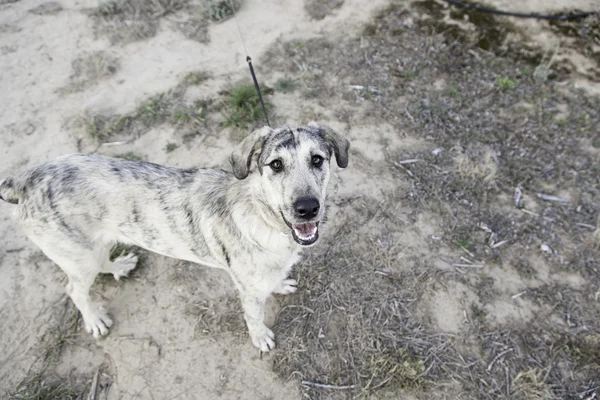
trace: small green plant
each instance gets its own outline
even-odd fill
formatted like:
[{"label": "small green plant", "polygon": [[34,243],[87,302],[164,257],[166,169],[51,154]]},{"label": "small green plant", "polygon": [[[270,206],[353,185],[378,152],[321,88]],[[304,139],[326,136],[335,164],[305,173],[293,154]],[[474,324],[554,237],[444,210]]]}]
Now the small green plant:
[{"label": "small green plant", "polygon": [[[246,129],[251,126],[262,120],[264,117],[258,95],[252,84],[239,84],[232,87],[225,100],[225,126],[233,126],[242,129]],[[265,107],[268,113],[273,108],[272,104],[265,100]],[[260,88],[264,96],[266,91],[265,88]]]},{"label": "small green plant", "polygon": [[80,120],[89,136],[93,138],[102,140],[126,128],[126,127],[131,121],[130,117],[126,115],[119,115],[107,117],[99,115],[93,115],[87,114],[82,116]]},{"label": "small green plant", "polygon": [[165,147],[165,152],[169,153],[173,151],[179,147],[179,145],[171,142],[172,143],[167,143],[167,145]]},{"label": "small green plant", "polygon": [[471,305],[471,316],[473,320],[474,321],[481,325],[485,322],[485,319],[487,315],[487,312],[481,307],[476,303],[473,302]]},{"label": "small green plant", "polygon": [[279,92],[285,93],[289,93],[293,92],[297,89],[298,85],[297,81],[291,78],[285,77],[278,79],[275,84],[275,90]]},{"label": "small green plant", "polygon": [[221,21],[233,15],[241,6],[242,0],[204,0],[205,15],[209,19],[213,21]]},{"label": "small green plant", "polygon": [[309,90],[305,90],[302,94],[302,98],[303,97],[307,99],[312,99],[317,97],[318,95],[318,91],[315,89],[307,89]]},{"label": "small green plant", "polygon": [[122,3],[117,1],[115,1],[109,0],[111,1],[107,1],[100,4],[97,10],[98,14],[99,14],[106,17],[119,14],[123,12]]},{"label": "small green plant", "polygon": [[470,237],[466,236],[460,236],[456,238],[455,238],[453,242],[453,243],[457,248],[462,249],[472,250],[473,246],[473,244],[471,241]]},{"label": "small green plant", "polygon": [[458,90],[455,86],[449,86],[446,91],[448,96],[455,98],[459,97],[460,94]]},{"label": "small green plant", "polygon": [[184,78],[185,82],[191,85],[198,85],[203,82],[207,80],[210,76],[207,72],[203,71],[193,71],[188,73],[187,73]]},{"label": "small green plant", "polygon": [[167,98],[167,96],[163,93],[152,96],[139,105],[136,111],[136,116],[146,120],[153,121],[157,122],[163,119],[169,115],[170,105]]},{"label": "small green plant", "polygon": [[406,79],[410,79],[416,76],[417,74],[417,72],[413,70],[407,69],[402,72],[402,76]]},{"label": "small green plant", "polygon": [[131,161],[143,161],[142,157],[138,155],[131,151],[124,153],[115,155],[114,157],[123,159]]},{"label": "small green plant", "polygon": [[116,258],[127,255],[128,254],[137,252],[136,251],[136,247],[134,246],[128,245],[121,243],[116,243],[111,249],[109,253],[109,257],[110,261],[114,261]]},{"label": "small green plant", "polygon": [[516,81],[506,76],[498,79],[496,83],[498,87],[499,87],[503,90],[511,90],[515,88],[516,86]]},{"label": "small green plant", "polygon": [[568,123],[569,122],[568,119],[564,118],[562,118],[556,121],[557,126],[562,127],[566,126]]}]

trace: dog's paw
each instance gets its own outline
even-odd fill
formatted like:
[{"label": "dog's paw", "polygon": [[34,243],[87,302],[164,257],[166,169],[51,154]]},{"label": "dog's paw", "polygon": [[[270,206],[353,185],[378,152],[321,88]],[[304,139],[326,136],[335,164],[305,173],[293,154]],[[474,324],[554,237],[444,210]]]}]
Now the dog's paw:
[{"label": "dog's paw", "polygon": [[251,339],[254,346],[261,350],[263,352],[267,352],[275,348],[275,337],[273,332],[267,327],[263,324],[261,328],[253,329],[250,333]]},{"label": "dog's paw", "polygon": [[114,278],[118,281],[122,277],[127,277],[128,273],[136,267],[138,260],[138,256],[132,253],[124,256],[117,257],[113,262],[117,268],[117,271],[113,273]]},{"label": "dog's paw", "polygon": [[293,279],[286,279],[281,282],[281,283],[279,287],[274,292],[274,293],[286,295],[287,294],[295,293],[297,289],[297,281]]},{"label": "dog's paw", "polygon": [[110,327],[112,326],[113,322],[104,309],[101,305],[93,305],[93,312],[88,313],[87,315],[83,315],[84,322],[86,331],[92,334],[96,338],[107,335]]}]

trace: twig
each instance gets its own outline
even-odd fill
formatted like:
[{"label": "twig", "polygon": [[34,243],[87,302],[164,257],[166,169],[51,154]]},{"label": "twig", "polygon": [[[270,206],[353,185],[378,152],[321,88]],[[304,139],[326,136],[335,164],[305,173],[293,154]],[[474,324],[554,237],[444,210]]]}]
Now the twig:
[{"label": "twig", "polygon": [[490,372],[493,366],[501,357],[510,352],[513,351],[513,348],[510,348],[506,350],[497,355],[489,365],[487,368],[487,371]]},{"label": "twig", "polygon": [[409,176],[414,178],[414,177],[413,173],[401,164],[399,163],[394,161],[393,164],[397,167],[406,172]]},{"label": "twig", "polygon": [[420,162],[423,160],[419,159],[408,159],[406,160],[398,161],[399,164],[410,164]]},{"label": "twig", "polygon": [[461,249],[467,253],[467,254],[473,258],[475,258],[475,257],[474,253],[473,253],[465,248],[464,246],[461,246]]},{"label": "twig", "polygon": [[491,248],[494,249],[499,247],[507,243],[508,241],[509,240],[504,240],[502,241],[501,241],[492,245]]},{"label": "twig", "polygon": [[541,216],[541,215],[529,210],[523,209],[521,209],[521,211],[526,213],[530,215],[536,216],[537,217],[541,217],[546,220],[550,222],[552,222],[555,220],[549,217],[543,216]]},{"label": "twig", "polygon": [[350,390],[355,388],[355,385],[338,386],[336,385],[322,384],[304,380],[305,381],[301,381],[302,385],[325,389],[346,390]]},{"label": "twig", "polygon": [[88,395],[88,400],[95,400],[96,396],[97,388],[98,387],[99,375],[100,369],[98,369],[94,375],[91,386],[90,391]]},{"label": "twig", "polygon": [[541,199],[543,200],[550,201],[565,203],[569,203],[569,200],[562,197],[544,194],[545,193],[536,193],[536,196]]},{"label": "twig", "polygon": [[[584,227],[595,230],[596,228],[597,227],[589,224],[581,223],[576,223],[576,225]],[[8,253],[8,250],[7,251]]]},{"label": "twig", "polygon": [[514,192],[514,198],[513,196],[515,206],[518,208],[522,205],[521,198],[522,200],[522,191],[520,187],[518,186],[516,186]]},{"label": "twig", "polygon": [[523,291],[523,292],[518,293],[512,296],[511,299],[513,299],[513,300],[527,293],[527,291]]},{"label": "twig", "polygon": [[451,264],[455,267],[466,268],[483,268],[483,265],[481,264]]},{"label": "twig", "polygon": [[117,146],[121,145],[126,144],[129,142],[127,141],[118,141],[114,142],[106,142],[101,144],[101,146],[105,146],[108,147],[113,146]]}]

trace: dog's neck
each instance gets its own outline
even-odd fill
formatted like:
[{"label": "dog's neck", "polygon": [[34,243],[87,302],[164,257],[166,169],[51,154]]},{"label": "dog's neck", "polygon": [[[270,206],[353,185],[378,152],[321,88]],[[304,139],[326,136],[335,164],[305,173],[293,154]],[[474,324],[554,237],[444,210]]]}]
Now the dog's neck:
[{"label": "dog's neck", "polygon": [[237,223],[237,228],[242,234],[242,236],[251,241],[257,242],[262,245],[264,243],[273,244],[277,242],[293,248],[299,247],[292,237],[291,233],[278,212],[270,207],[265,197],[256,181],[260,177],[254,174],[250,174],[248,178],[241,180],[234,179],[229,182],[229,190],[233,191],[234,197],[240,200],[232,208],[234,219]]}]

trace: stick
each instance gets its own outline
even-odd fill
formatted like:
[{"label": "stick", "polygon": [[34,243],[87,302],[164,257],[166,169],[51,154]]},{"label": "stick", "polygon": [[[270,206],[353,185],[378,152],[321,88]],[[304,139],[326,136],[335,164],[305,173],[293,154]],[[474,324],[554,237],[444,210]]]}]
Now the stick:
[{"label": "stick", "polygon": [[415,163],[423,161],[419,159],[408,159],[406,160],[398,161],[399,164],[410,164]]},{"label": "stick", "polygon": [[491,248],[494,249],[499,247],[507,243],[508,241],[509,240],[504,240],[502,241],[501,241],[492,245]]},{"label": "stick", "polygon": [[513,351],[513,348],[510,348],[506,350],[497,355],[490,364],[487,369],[488,372],[490,372],[493,366],[500,358],[501,357],[510,352]]},{"label": "stick", "polygon": [[414,176],[412,172],[406,168],[401,164],[397,162],[394,161],[393,164],[397,167],[406,172],[409,176],[414,178]]},{"label": "stick", "polygon": [[88,400],[95,400],[96,396],[97,388],[98,387],[99,375],[100,369],[98,369],[95,374],[93,378],[90,391],[88,395]]},{"label": "stick", "polygon": [[565,203],[569,203],[569,200],[562,197],[544,194],[545,193],[537,193],[536,196],[541,199],[543,200],[550,201]]},{"label": "stick", "polygon": [[479,264],[451,264],[455,267],[466,268],[483,268],[483,265]]},{"label": "stick", "polygon": [[350,390],[355,388],[355,385],[338,386],[334,385],[324,384],[317,383],[304,380],[304,381],[300,382],[304,385],[318,388],[328,389],[343,390]]},{"label": "stick", "polygon": [[[588,224],[580,223],[576,223],[576,225],[592,229],[596,229],[596,226],[595,226]],[[8,250],[7,251],[8,253]]]},{"label": "stick", "polygon": [[513,299],[513,300],[527,293],[527,291],[522,291],[524,292],[521,292],[512,296],[511,299]]}]

